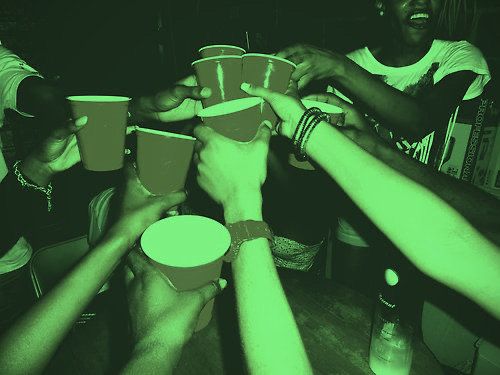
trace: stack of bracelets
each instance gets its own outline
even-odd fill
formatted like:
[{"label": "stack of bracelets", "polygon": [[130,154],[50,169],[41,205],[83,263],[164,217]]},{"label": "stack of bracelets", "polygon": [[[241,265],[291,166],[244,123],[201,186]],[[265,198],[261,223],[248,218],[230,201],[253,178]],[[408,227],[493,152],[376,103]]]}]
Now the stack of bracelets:
[{"label": "stack of bracelets", "polygon": [[292,140],[294,146],[295,152],[295,156],[298,161],[303,161],[307,160],[306,150],[305,152],[306,145],[313,131],[318,124],[322,121],[330,122],[330,115],[323,112],[317,107],[313,107],[306,110],[302,116],[297,126],[293,135]]}]

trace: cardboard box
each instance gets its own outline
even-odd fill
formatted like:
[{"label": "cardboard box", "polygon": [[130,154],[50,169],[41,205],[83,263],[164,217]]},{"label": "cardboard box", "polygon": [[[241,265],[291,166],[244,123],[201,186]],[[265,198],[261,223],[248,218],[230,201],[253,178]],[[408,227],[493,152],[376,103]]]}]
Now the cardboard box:
[{"label": "cardboard box", "polygon": [[480,144],[479,151],[474,172],[472,180],[473,184],[480,187],[485,186],[488,172],[491,175],[488,171],[490,162],[492,160],[493,150],[495,144],[495,140],[498,135],[498,126],[489,126],[484,128]]}]

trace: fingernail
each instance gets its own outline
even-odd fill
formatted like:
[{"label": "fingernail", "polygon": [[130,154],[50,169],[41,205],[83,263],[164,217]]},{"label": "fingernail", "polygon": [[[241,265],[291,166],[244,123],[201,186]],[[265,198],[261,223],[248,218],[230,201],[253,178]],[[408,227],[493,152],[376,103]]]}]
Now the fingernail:
[{"label": "fingernail", "polygon": [[243,91],[248,91],[250,88],[250,84],[246,82],[245,82],[241,84],[240,87]]},{"label": "fingernail", "polygon": [[263,121],[261,125],[265,125],[266,126],[271,130],[272,130],[272,125],[270,121],[266,120],[264,121]]},{"label": "fingernail", "polygon": [[201,96],[206,97],[207,97],[211,96],[211,92],[212,93],[210,88],[206,87],[204,87],[201,91]]},{"label": "fingernail", "polygon": [[227,281],[225,279],[221,278],[218,279],[220,280],[218,280],[220,288],[223,290],[225,289],[227,285]]},{"label": "fingernail", "polygon": [[75,126],[80,127],[86,124],[88,120],[88,116],[84,116],[79,118],[75,121]]}]

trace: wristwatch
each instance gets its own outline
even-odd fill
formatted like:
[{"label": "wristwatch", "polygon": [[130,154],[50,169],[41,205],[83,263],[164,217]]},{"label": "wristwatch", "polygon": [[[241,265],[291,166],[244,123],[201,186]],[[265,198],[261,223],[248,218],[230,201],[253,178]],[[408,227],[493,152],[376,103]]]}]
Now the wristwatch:
[{"label": "wristwatch", "polygon": [[247,241],[259,238],[266,238],[270,241],[273,241],[273,234],[267,223],[260,221],[247,220],[231,224],[225,224],[231,236],[231,246],[223,259],[227,262],[232,262],[236,258],[242,244]]}]

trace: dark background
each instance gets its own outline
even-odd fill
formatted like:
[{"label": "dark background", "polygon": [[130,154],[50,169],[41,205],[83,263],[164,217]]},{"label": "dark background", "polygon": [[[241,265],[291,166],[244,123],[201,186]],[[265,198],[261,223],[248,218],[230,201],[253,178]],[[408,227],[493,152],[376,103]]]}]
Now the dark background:
[{"label": "dark background", "polygon": [[[66,87],[79,93],[92,92],[115,93],[135,95],[161,88],[192,72],[189,64],[198,57],[197,48],[209,43],[236,44],[246,48],[246,31],[249,36],[250,52],[273,52],[293,43],[305,42],[340,52],[347,52],[376,40],[379,31],[374,22],[373,0],[317,0],[299,1],[269,0],[161,0],[105,0],[68,1],[64,0],[2,0],[0,6],[0,41],[24,58],[50,78],[59,77]],[[500,28],[497,21],[500,17],[500,3],[496,0],[478,0],[478,16],[473,19],[469,16],[460,18],[452,38],[469,40],[482,49],[494,73],[500,63]]]}]

